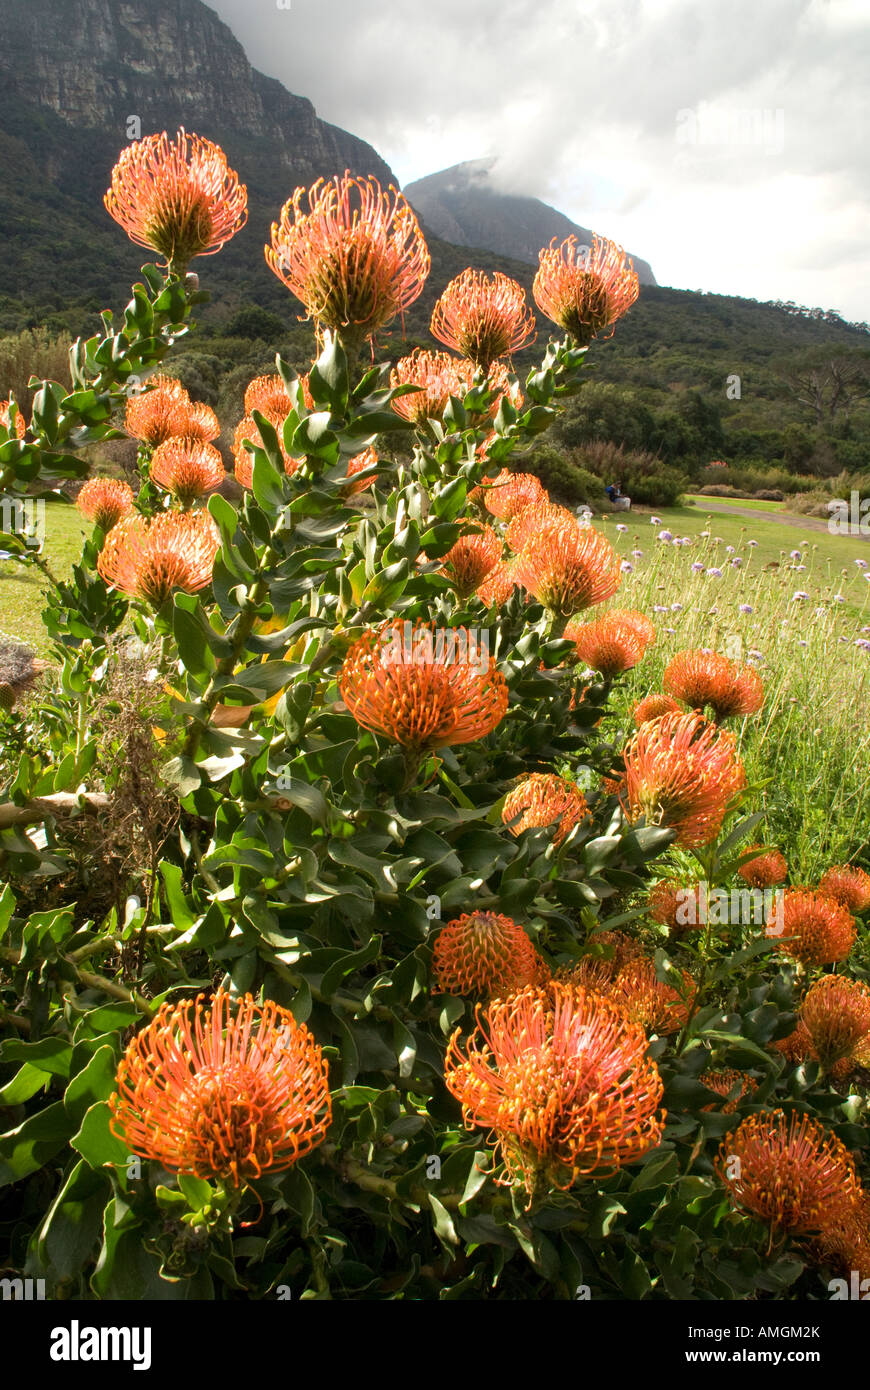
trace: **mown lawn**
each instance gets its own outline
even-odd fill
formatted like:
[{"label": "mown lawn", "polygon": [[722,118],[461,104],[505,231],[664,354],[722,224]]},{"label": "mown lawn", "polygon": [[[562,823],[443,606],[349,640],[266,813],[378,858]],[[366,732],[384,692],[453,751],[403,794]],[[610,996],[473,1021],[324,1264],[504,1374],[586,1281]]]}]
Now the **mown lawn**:
[{"label": "mown lawn", "polygon": [[[11,560],[0,560],[0,629],[4,635],[27,643],[40,655],[48,655],[48,643],[41,619],[47,580],[34,566],[21,564]],[[57,578],[69,578],[73,564],[80,556],[87,525],[72,504],[48,502],[46,506],[46,528],[44,558]]]}]

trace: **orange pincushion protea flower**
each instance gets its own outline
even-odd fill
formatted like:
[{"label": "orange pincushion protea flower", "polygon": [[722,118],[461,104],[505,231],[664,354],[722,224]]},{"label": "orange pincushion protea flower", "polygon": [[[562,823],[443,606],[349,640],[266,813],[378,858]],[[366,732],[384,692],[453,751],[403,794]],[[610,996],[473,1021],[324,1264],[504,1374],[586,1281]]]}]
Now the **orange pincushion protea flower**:
[{"label": "orange pincushion protea flower", "polygon": [[[8,432],[11,428],[10,421],[10,409],[12,402],[10,397],[0,401],[0,423]],[[25,419],[19,407],[16,415],[15,428],[15,432],[18,438],[23,438],[26,431],[26,426]]]},{"label": "orange pincushion protea flower", "polygon": [[170,438],[157,447],[152,460],[150,474],[152,480],[175,496],[185,506],[214,490],[222,483],[226,475],[221,454],[212,444],[187,438]]},{"label": "orange pincushion protea flower", "polygon": [[568,526],[557,522],[543,525],[515,559],[515,574],[518,582],[558,619],[566,619],[613,596],[621,581],[620,564],[609,541],[592,527]]},{"label": "orange pincushion protea flower", "polygon": [[507,602],[515,587],[512,564],[499,560],[476,590],[476,594],[487,607],[500,607]]},{"label": "orange pincushion protea flower", "polygon": [[[349,460],[346,477],[350,480],[355,479],[356,475],[379,462],[379,457],[374,448],[370,446],[364,451]],[[359,481],[349,481],[342,489],[342,495],[346,500],[357,495],[371,487],[375,480],[374,476]]]},{"label": "orange pincushion protea flower", "polygon": [[536,304],[550,319],[572,335],[579,345],[586,346],[601,332],[615,323],[639,297],[639,281],[631,261],[626,262],[625,252],[615,244],[594,235],[592,248],[579,248],[576,236],[571,235],[558,245],[556,237],[539,255],[539,267],[533,283],[533,293]]},{"label": "orange pincushion protea flower", "polygon": [[359,341],[377,332],[419,297],[432,263],[416,217],[406,199],[392,187],[385,193],[375,178],[354,178],[347,172],[326,182],[320,178],[307,190],[300,186],[283,206],[279,222],[271,225],[271,246],[265,248],[266,259],[273,272],[304,305],[308,317],[316,320],[320,331],[328,329]]},{"label": "orange pincushion protea flower", "polygon": [[844,1059],[855,1065],[866,1066],[870,1061],[870,990],[864,982],[837,975],[823,975],[809,989],[800,1008],[800,1021],[809,1036],[814,1054],[827,1071]]},{"label": "orange pincushion protea flower", "polygon": [[247,194],[219,146],[196,135],[188,136],[182,127],[171,143],[165,132],[132,143],[123,150],[113,170],[110,188],[104,196],[105,207],[135,244],[158,251],[174,269],[182,270],[193,257],[215,254],[247,221]]},{"label": "orange pincushion protea flower", "polygon": [[445,926],[438,936],[433,950],[432,965],[434,992],[456,995],[509,993],[530,984],[542,983],[551,974],[523,928],[507,916],[482,911],[463,915]]},{"label": "orange pincushion protea flower", "polygon": [[178,427],[186,420],[187,410],[191,405],[188,394],[180,381],[158,374],[150,379],[145,390],[140,394],[129,397],[127,401],[125,423],[128,434],[148,445],[155,446],[167,439],[184,431]]},{"label": "orange pincushion protea flower", "polygon": [[564,634],[565,638],[573,641],[578,659],[608,679],[637,666],[650,642],[644,631],[634,620],[637,615],[619,610],[612,610],[595,621],[579,625],[567,625]]},{"label": "orange pincushion protea flower", "polygon": [[852,1281],[853,1272],[857,1272],[861,1285],[863,1299],[867,1296],[864,1280],[870,1277],[870,1196],[861,1189],[853,1207],[847,1209],[845,1213],[824,1222],[813,1244],[821,1262],[834,1264]]},{"label": "orange pincushion protea flower", "polygon": [[159,606],[178,588],[191,594],[210,584],[215,557],[220,545],[220,532],[208,512],[191,513],[164,512],[148,520],[136,514],[121,520],[110,531],[97,561],[97,569],[103,579],[123,592]]},{"label": "orange pincushion protea flower", "polygon": [[586,954],[577,963],[562,967],[556,972],[556,978],[607,995],[612,983],[624,967],[635,960],[644,956],[643,946],[623,932],[605,930],[597,931],[587,939],[587,946],[603,946],[610,952],[607,956]]},{"label": "orange pincushion protea flower", "polygon": [[415,349],[409,356],[399,359],[391,374],[391,387],[409,384],[419,387],[419,391],[394,399],[391,403],[393,410],[417,426],[427,419],[440,421],[452,395],[462,400],[471,387],[475,369],[473,363],[458,360],[443,352]]},{"label": "orange pincushion protea flower", "polygon": [[565,508],[551,502],[544,496],[541,501],[533,502],[514,513],[505,531],[505,539],[510,549],[515,552],[520,552],[545,524],[564,524],[576,528],[577,522],[573,514]]},{"label": "orange pincushion protea flower", "polygon": [[852,1156],[836,1136],[807,1115],[792,1114],[790,1119],[780,1110],[749,1116],[724,1140],[715,1166],[735,1205],[742,1206],[771,1226],[773,1232],[800,1233],[815,1231],[850,1214],[861,1193]]},{"label": "orange pincushion protea flower", "polygon": [[431,318],[430,331],[435,338],[488,373],[495,360],[517,351],[534,338],[534,317],[527,305],[524,291],[518,283],[498,271],[491,279],[480,271],[469,268],[449,283],[436,304]]},{"label": "orange pincushion protea flower", "polygon": [[90,520],[106,533],[120,520],[134,511],[134,497],[131,487],[126,483],[119,480],[104,478],[95,478],[86,482],[76,497],[76,506],[82,515]]},{"label": "orange pincushion protea flower", "polygon": [[274,424],[282,423],[294,406],[287,392],[283,379],[277,373],[254,378],[247,386],[244,397],[245,416],[251,416],[255,409]]},{"label": "orange pincushion protea flower", "polygon": [[556,774],[531,773],[525,776],[508,792],[503,805],[502,820],[514,836],[519,836],[525,829],[556,825],[553,844],[560,845],[589,812],[585,798],[576,784]]},{"label": "orange pincushion protea flower", "polygon": [[669,695],[654,693],[638,701],[633,710],[633,720],[638,728],[645,723],[669,713],[681,713],[680,706]]},{"label": "orange pincushion protea flower", "polygon": [[620,1007],[595,993],[565,982],[552,982],[542,989],[532,986],[477,1010],[477,1026],[462,1050],[457,1029],[449,1042],[445,1063],[447,1089],[461,1103],[466,1127],[489,1129],[506,1168],[503,1185],[521,1179],[531,1199],[540,1187],[569,1188],[579,1177],[610,1175],[655,1147],[662,1137],[658,1107],[664,1090],[656,1065],[645,1057],[647,1041],[644,1031],[630,1021]]},{"label": "orange pincushion protea flower", "polygon": [[718,1106],[714,1103],[701,1107],[705,1111],[720,1109],[724,1114],[734,1113],[741,1101],[750,1096],[757,1090],[757,1082],[745,1074],[729,1068],[706,1073],[700,1077],[702,1084],[725,1099],[726,1104]]},{"label": "orange pincushion protea flower", "polygon": [[171,413],[170,420],[172,435],[209,443],[220,435],[220,426],[214,410],[204,403],[186,401],[179,403]]},{"label": "orange pincushion protea flower", "polygon": [[870,874],[855,865],[844,865],[828,868],[820,881],[817,891],[822,894],[833,899],[853,912],[862,911],[870,905]]},{"label": "orange pincushion protea flower", "polygon": [[749,853],[752,849],[761,851],[756,857],[741,866],[738,870],[739,876],[753,888],[763,889],[784,883],[788,873],[787,861],[778,849],[763,851],[759,845],[749,845],[742,853]]},{"label": "orange pincushion protea flower", "polygon": [[635,958],[622,966],[606,990],[607,996],[624,1008],[630,1018],[646,1031],[667,1035],[683,1027],[689,1019],[689,1009],[696,987],[692,977],[687,971],[681,971],[683,989],[679,990],[658,980],[654,962],[646,958]]},{"label": "orange pincushion protea flower", "polygon": [[833,964],[845,959],[855,943],[857,932],[855,920],[844,906],[811,889],[799,887],[785,890],[783,897],[781,932],[776,926],[768,925],[765,935],[778,939],[783,954],[807,966]]},{"label": "orange pincushion protea flower", "polygon": [[502,557],[502,542],[491,528],[483,527],[474,533],[460,537],[443,559],[442,570],[455,584],[459,597],[466,598],[477,590]]},{"label": "orange pincushion protea flower", "polygon": [[202,1178],[220,1178],[242,1187],[266,1171],[280,1171],[293,1165],[322,1142],[332,1118],[326,1062],[311,1033],[289,1011],[271,1002],[259,1006],[248,994],[240,1002],[219,991],[206,1009],[203,996],[174,1005],[165,1003],[148,1026],[132,1039],[119,1066],[116,1094],[110,1099],[112,1132],[135,1152],[169,1170]]},{"label": "orange pincushion protea flower", "polygon": [[547,501],[547,495],[540,482],[534,475],[519,473],[515,474],[504,468],[494,479],[485,479],[481,484],[484,505],[491,514],[509,523],[520,512],[531,504]]},{"label": "orange pincushion protea flower", "polygon": [[[256,447],[262,447],[262,437],[253,417],[246,416],[237,425],[234,433],[233,454],[235,462],[234,474],[238,482],[247,489],[252,488],[254,459],[252,453],[245,445],[245,439]],[[284,472],[289,476],[293,476],[303,460],[288,456],[279,428],[278,439],[283,460]]]},{"label": "orange pincushion protea flower", "polygon": [[744,768],[736,756],[734,735],[706,723],[702,716],[693,713],[679,715],[669,714],[641,725],[624,750],[625,778],[621,801],[630,821],[643,815],[649,823],[668,825],[677,831],[675,844],[690,849],[707,843],[718,834],[731,799],[745,784]]},{"label": "orange pincushion protea flower", "polygon": [[689,650],[677,654],[671,661],[664,672],[663,683],[668,693],[699,711],[709,705],[717,722],[729,717],[756,714],[764,703],[763,683],[757,671],[750,666],[741,666],[721,655],[701,650]]},{"label": "orange pincushion protea flower", "polygon": [[692,927],[701,926],[698,893],[700,885],[696,882],[686,884],[673,880],[662,880],[651,887],[648,896],[648,911],[653,920],[668,927],[673,936],[680,936]]},{"label": "orange pincushion protea flower", "polygon": [[355,719],[364,727],[384,735],[405,748],[419,752],[475,741],[492,731],[504,717],[508,703],[508,688],[494,661],[476,648],[473,637],[463,629],[440,629],[431,624],[410,625],[397,622],[365,634],[349,650],[338,677],[341,697]]}]

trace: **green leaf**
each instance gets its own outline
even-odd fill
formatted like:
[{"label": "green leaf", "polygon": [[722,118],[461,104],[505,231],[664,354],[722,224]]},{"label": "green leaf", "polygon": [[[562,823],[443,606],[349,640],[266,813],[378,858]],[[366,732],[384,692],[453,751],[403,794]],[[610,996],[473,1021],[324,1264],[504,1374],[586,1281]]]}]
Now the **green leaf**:
[{"label": "green leaf", "polygon": [[106,1100],[116,1089],[117,1058],[114,1049],[108,1045],[103,1045],[95,1052],[86,1066],[72,1079],[64,1095],[63,1103],[72,1120],[80,1124],[87,1110],[96,1102]]},{"label": "green leaf", "polygon": [[19,1180],[40,1169],[61,1149],[66,1145],[74,1128],[65,1110],[62,1102],[58,1101],[48,1106],[24,1122],[15,1129],[0,1136],[0,1187]]},{"label": "green leaf", "polygon": [[111,1112],[106,1102],[98,1102],[90,1107],[85,1113],[79,1130],[69,1141],[72,1147],[94,1168],[99,1168],[105,1165],[115,1165],[126,1166],[130,1156],[129,1146],[113,1135],[109,1127]]}]

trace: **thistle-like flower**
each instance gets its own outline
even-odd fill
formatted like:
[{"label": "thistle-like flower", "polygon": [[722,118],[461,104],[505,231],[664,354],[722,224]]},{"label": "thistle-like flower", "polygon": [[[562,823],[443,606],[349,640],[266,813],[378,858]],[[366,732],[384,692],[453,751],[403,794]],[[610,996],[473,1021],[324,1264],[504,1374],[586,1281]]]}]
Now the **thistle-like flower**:
[{"label": "thistle-like flower", "polygon": [[420,390],[397,398],[391,402],[393,410],[416,425],[428,420],[440,421],[452,395],[462,401],[471,387],[475,369],[473,363],[459,360],[441,351],[432,352],[417,348],[409,355],[398,360],[391,374],[391,386],[416,385]]},{"label": "thistle-like flower", "polygon": [[621,581],[620,563],[609,541],[592,527],[569,526],[558,523],[544,524],[515,559],[514,571],[517,581],[559,620],[566,619],[613,596]]},{"label": "thistle-like flower", "polygon": [[799,1019],[809,1035],[813,1053],[827,1072],[838,1063],[848,1061],[851,1068],[870,1065],[870,990],[864,982],[837,975],[822,975],[808,991],[800,1008]]},{"label": "thistle-like flower", "polygon": [[120,520],[134,511],[134,497],[131,487],[126,483],[119,480],[98,477],[87,481],[80,490],[76,498],[76,506],[80,513],[106,533]]},{"label": "thistle-like flower", "polygon": [[508,793],[503,803],[502,820],[515,837],[527,829],[555,825],[554,844],[560,845],[575,827],[588,815],[588,806],[582,792],[576,784],[556,774],[531,773],[524,776]]},{"label": "thistle-like flower", "polygon": [[12,641],[0,640],[0,709],[11,710],[21,696],[33,686],[39,676],[50,664],[46,661],[36,659],[33,651],[25,645]]},{"label": "thistle-like flower", "polygon": [[632,715],[635,724],[638,728],[643,724],[659,718],[663,715],[670,713],[681,713],[681,708],[669,695],[654,693],[643,698],[635,705]]},{"label": "thistle-like flower", "polygon": [[392,187],[385,193],[375,178],[356,179],[347,173],[326,182],[320,178],[307,190],[299,186],[281,210],[280,221],[271,225],[271,245],[264,250],[270,268],[304,306],[308,317],[317,321],[319,331],[330,330],[357,344],[379,331],[419,297],[432,263],[415,215],[404,197]]},{"label": "thistle-like flower", "polygon": [[556,237],[539,256],[539,267],[533,283],[533,295],[539,309],[572,336],[580,346],[586,346],[601,332],[614,324],[638,298],[639,282],[631,261],[626,262],[625,252],[614,243],[594,236],[592,248],[579,248],[576,236],[571,235],[558,245]]},{"label": "thistle-like flower", "polygon": [[658,882],[651,887],[648,894],[648,912],[652,919],[668,927],[672,937],[683,936],[689,929],[702,925],[699,898],[699,882],[683,883],[677,880],[665,879]]},{"label": "thistle-like flower", "polygon": [[636,666],[643,656],[650,640],[643,621],[639,624],[637,619],[643,619],[643,615],[628,611],[614,609],[591,623],[566,626],[564,637],[573,642],[578,660],[608,679]]},{"label": "thistle-like flower", "polygon": [[322,1142],[332,1118],[326,1063],[318,1045],[304,1024],[298,1024],[290,1011],[270,1002],[260,1006],[247,994],[240,1002],[219,991],[206,1008],[203,996],[177,1004],[165,1003],[148,1026],[133,1037],[119,1066],[116,1094],[110,1098],[111,1130],[138,1155],[152,1159],[168,1170],[204,1178],[220,1178],[240,1188],[267,1171],[278,1172],[293,1165]]},{"label": "thistle-like flower", "polygon": [[677,653],[664,672],[663,682],[667,693],[700,712],[709,705],[717,722],[730,717],[756,714],[764,703],[764,689],[760,674],[751,666],[740,666],[722,655],[701,650],[691,650]]},{"label": "thistle-like flower", "polygon": [[488,373],[496,360],[517,351],[533,339],[535,319],[527,305],[524,291],[518,283],[498,271],[491,279],[481,272],[470,268],[450,282],[435,305],[429,329],[435,338]]},{"label": "thistle-like flower", "polygon": [[422,753],[437,748],[476,741],[492,731],[504,717],[508,703],[508,688],[493,659],[477,650],[473,637],[463,629],[440,629],[431,624],[417,624],[409,635],[401,621],[367,633],[350,648],[338,676],[342,700],[360,725],[389,738],[411,752]]},{"label": "thistle-like flower", "polygon": [[462,535],[443,558],[442,567],[443,573],[453,582],[460,597],[466,598],[476,591],[501,559],[502,551],[502,542],[490,527],[481,527],[474,534]]},{"label": "thistle-like flower", "polygon": [[173,494],[184,507],[219,487],[226,475],[220,452],[211,444],[184,437],[174,437],[165,441],[157,447],[152,459],[150,472],[151,480]]},{"label": "thistle-like flower", "polygon": [[294,407],[281,376],[276,374],[255,377],[247,386],[244,397],[245,415],[250,417],[255,409],[277,427],[283,422]]},{"label": "thistle-like flower", "polygon": [[717,1172],[729,1191],[733,1204],[746,1208],[771,1227],[772,1235],[813,1232],[849,1215],[861,1194],[852,1156],[838,1138],[809,1116],[793,1112],[789,1118],[780,1110],[749,1116],[723,1141],[716,1164]]},{"label": "thistle-like flower", "polygon": [[855,921],[847,909],[837,902],[811,889],[797,887],[784,890],[781,929],[778,925],[768,924],[765,935],[776,939],[783,954],[807,966],[833,964],[843,960],[848,956],[856,940],[857,930]]},{"label": "thistle-like flower", "polygon": [[450,1040],[444,1065],[447,1088],[461,1104],[466,1127],[488,1129],[507,1170],[502,1183],[522,1181],[531,1200],[542,1187],[565,1190],[583,1176],[605,1177],[643,1156],[660,1142],[661,1126],[658,1109],[664,1088],[655,1063],[645,1058],[647,1040],[643,1030],[629,1020],[619,1006],[592,992],[560,981],[541,988],[532,986],[477,1010],[477,1027],[462,1049],[458,1029]]},{"label": "thistle-like flower", "polygon": [[620,797],[630,821],[644,816],[648,822],[669,826],[677,831],[675,844],[691,849],[707,843],[718,835],[731,799],[745,784],[744,768],[736,755],[734,735],[708,724],[700,715],[692,713],[680,715],[669,714],[641,725],[624,750],[625,784]]},{"label": "thistle-like flower", "polygon": [[500,607],[507,602],[515,587],[512,564],[504,561],[499,560],[489,572],[475,592],[477,597],[489,608]]},{"label": "thistle-like flower", "polygon": [[764,850],[759,845],[749,845],[741,852],[748,853],[753,850],[759,850],[759,854],[738,869],[739,876],[752,887],[763,890],[784,883],[788,873],[787,863],[783,855],[778,849]]},{"label": "thistle-like flower", "polygon": [[143,393],[127,397],[125,424],[129,435],[152,447],[175,435],[181,433],[191,404],[187,391],[179,380],[158,374],[150,379]]},{"label": "thistle-like flower", "polygon": [[664,1036],[675,1032],[687,1023],[689,1015],[689,1008],[696,988],[694,978],[686,971],[681,972],[681,990],[657,979],[654,961],[640,957],[626,962],[606,989],[607,996],[624,1008],[629,1017],[647,1032]]},{"label": "thistle-like flower", "polygon": [[153,249],[165,258],[171,268],[180,273],[193,257],[215,254],[247,221],[247,192],[229,166],[221,147],[196,135],[188,136],[182,128],[171,143],[165,132],[131,143],[123,150],[113,170],[110,187],[103,200],[108,211],[135,244]]},{"label": "thistle-like flower", "polygon": [[512,518],[506,528],[505,539],[509,548],[516,553],[520,553],[544,525],[563,524],[573,528],[577,525],[576,517],[565,508],[550,502],[544,493],[542,500],[523,506],[521,510],[512,512]]},{"label": "thistle-like flower", "polygon": [[833,866],[826,870],[819,883],[817,891],[822,894],[835,900],[852,912],[860,912],[870,906],[870,874],[855,865]]},{"label": "thistle-like flower", "polygon": [[148,520],[138,515],[133,515],[119,521],[109,532],[97,562],[97,569],[103,579],[120,590],[158,607],[178,588],[190,594],[198,591],[210,584],[215,557],[220,545],[220,532],[208,512],[164,512]]},{"label": "thistle-like flower", "polygon": [[700,1078],[703,1085],[717,1093],[725,1100],[725,1104],[718,1106],[714,1103],[701,1107],[703,1111],[720,1110],[724,1114],[734,1113],[741,1102],[751,1096],[757,1089],[757,1082],[746,1074],[730,1069],[721,1069],[705,1073]]},{"label": "thistle-like flower", "polygon": [[506,994],[530,984],[542,983],[551,976],[549,970],[522,927],[507,916],[486,911],[465,914],[447,924],[437,937],[433,951],[432,970],[434,992],[456,995],[485,995]]},{"label": "thistle-like flower", "polygon": [[482,492],[482,499],[487,510],[493,515],[504,521],[509,522],[525,508],[532,504],[548,501],[547,495],[540,482],[534,475],[519,473],[515,474],[504,468],[494,479],[484,479],[481,484]]},{"label": "thistle-like flower", "polygon": [[356,476],[379,462],[379,457],[374,448],[371,446],[362,452],[352,457],[349,461],[346,476],[349,481],[342,489],[342,497],[346,500],[361,493],[371,487],[375,480],[375,475],[365,479],[357,480]]}]

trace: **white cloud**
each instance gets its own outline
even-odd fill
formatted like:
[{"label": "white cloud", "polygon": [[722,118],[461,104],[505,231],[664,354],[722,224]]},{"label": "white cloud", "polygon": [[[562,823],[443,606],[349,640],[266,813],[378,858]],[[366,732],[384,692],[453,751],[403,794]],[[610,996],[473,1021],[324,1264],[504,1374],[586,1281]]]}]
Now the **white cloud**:
[{"label": "white cloud", "polygon": [[[313,101],[320,115],[370,141],[405,183],[464,160],[496,154],[501,185],[543,198],[573,218],[629,246],[651,263],[660,283],[833,307],[854,319],[870,318],[870,280],[862,235],[870,210],[870,175],[867,152],[870,15],[866,0],[607,0],[369,0],[292,0],[289,10],[267,0],[210,0],[243,44],[253,64]],[[695,144],[685,142],[689,110],[695,113]]]}]

